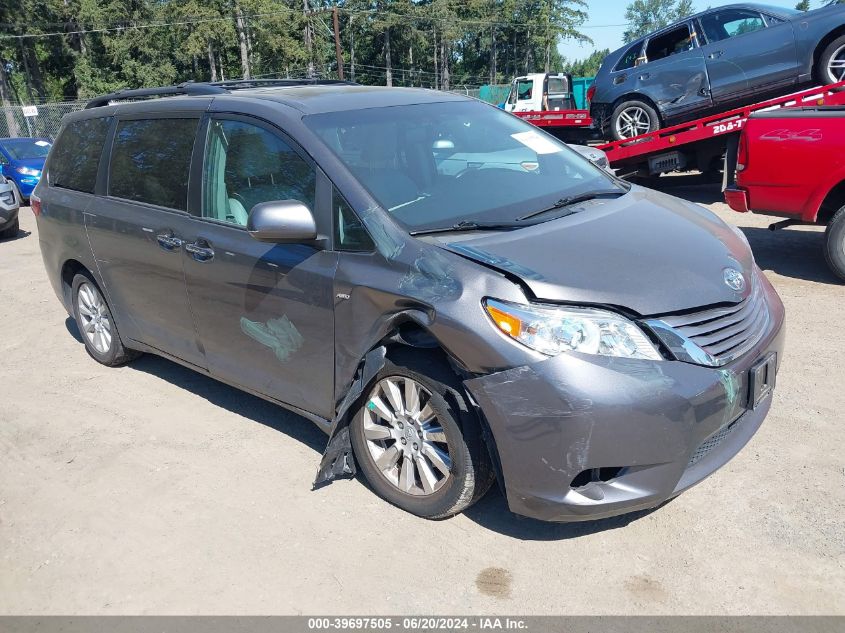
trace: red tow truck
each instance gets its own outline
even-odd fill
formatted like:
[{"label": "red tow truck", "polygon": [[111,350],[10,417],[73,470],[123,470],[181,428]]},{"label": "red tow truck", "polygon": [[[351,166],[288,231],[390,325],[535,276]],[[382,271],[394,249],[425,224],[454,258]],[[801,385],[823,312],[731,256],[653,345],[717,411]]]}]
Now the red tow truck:
[{"label": "red tow truck", "polygon": [[824,105],[787,108],[753,113],[744,124],[735,153],[729,150],[726,165],[727,186],[725,190],[726,201],[733,210],[740,212],[755,211],[788,218],[769,226],[773,231],[797,224],[826,225],[825,257],[832,271],[845,281],[845,106]]},{"label": "red tow truck", "polygon": [[[736,139],[749,117],[757,112],[822,105],[845,105],[845,81],[809,89],[756,103],[627,139],[595,145],[607,154],[610,165],[620,177],[639,176],[657,176],[664,173],[697,169],[703,172],[716,171],[722,168],[727,149]],[[588,110],[560,109],[547,111],[512,112],[514,114],[567,142],[584,143],[595,138]]]}]

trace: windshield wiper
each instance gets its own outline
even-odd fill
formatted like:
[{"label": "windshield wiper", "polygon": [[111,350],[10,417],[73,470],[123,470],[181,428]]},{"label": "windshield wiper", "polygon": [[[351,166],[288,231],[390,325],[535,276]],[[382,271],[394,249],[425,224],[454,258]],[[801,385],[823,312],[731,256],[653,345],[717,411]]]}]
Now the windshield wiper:
[{"label": "windshield wiper", "polygon": [[488,223],[472,221],[461,221],[451,226],[419,230],[410,232],[410,235],[415,236],[448,232],[461,232],[481,230],[508,230],[518,228],[524,228],[524,225],[513,222],[494,222]]},{"label": "windshield wiper", "polygon": [[[581,202],[587,201],[601,197],[617,197],[624,195],[625,191],[611,190],[593,191],[562,198],[550,206],[524,215],[517,218],[516,221],[522,221],[556,210]],[[571,215],[573,212],[565,215]]]}]

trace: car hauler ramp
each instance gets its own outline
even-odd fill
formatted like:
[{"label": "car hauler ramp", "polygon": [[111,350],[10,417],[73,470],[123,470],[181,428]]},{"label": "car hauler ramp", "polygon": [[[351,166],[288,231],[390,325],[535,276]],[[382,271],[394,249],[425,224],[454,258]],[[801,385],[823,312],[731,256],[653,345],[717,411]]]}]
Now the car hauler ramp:
[{"label": "car hauler ramp", "polygon": [[736,138],[750,115],[754,112],[786,107],[796,107],[812,105],[845,105],[845,81],[806,90],[705,117],[631,138],[599,145],[598,148],[606,152],[611,166],[621,176],[639,175],[643,176],[656,175],[677,170],[696,169],[708,171],[720,168],[730,138]]}]

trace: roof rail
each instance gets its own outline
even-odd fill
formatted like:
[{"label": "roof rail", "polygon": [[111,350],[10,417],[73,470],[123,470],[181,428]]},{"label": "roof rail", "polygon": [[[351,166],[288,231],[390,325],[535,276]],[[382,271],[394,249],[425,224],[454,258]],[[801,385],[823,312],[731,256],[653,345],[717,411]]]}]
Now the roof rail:
[{"label": "roof rail", "polygon": [[111,101],[124,100],[131,100],[162,96],[181,95],[209,95],[226,93],[225,89],[206,83],[185,82],[174,86],[134,89],[126,89],[96,97],[88,102],[85,107],[88,109],[108,105]]},{"label": "roof rail", "polygon": [[356,83],[343,80],[308,78],[300,79],[242,79],[226,81],[211,82],[207,85],[224,88],[231,90],[266,87],[282,87],[312,85],[359,85]]},{"label": "roof rail", "polygon": [[91,99],[86,105],[86,109],[104,106],[113,101],[144,99],[153,97],[183,95],[215,95],[224,94],[231,90],[266,87],[276,87],[314,85],[358,85],[353,82],[338,80],[316,79],[241,79],[237,80],[210,82],[186,82],[172,86],[121,90]]}]

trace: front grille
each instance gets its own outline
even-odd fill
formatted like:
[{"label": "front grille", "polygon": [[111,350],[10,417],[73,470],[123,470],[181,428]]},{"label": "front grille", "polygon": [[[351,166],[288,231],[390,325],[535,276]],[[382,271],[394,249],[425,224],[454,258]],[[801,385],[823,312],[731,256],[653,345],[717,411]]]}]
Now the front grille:
[{"label": "front grille", "polygon": [[[770,319],[770,315],[762,285],[755,275],[751,294],[740,303],[727,307],[715,308],[685,315],[660,317],[649,322],[655,332],[681,360],[715,366],[722,366],[741,356],[755,346],[765,334]],[[706,354],[690,353],[697,348]],[[689,343],[695,346],[691,351]]]},{"label": "front grille", "polygon": [[744,418],[742,415],[733,422],[715,433],[705,440],[696,450],[691,457],[687,467],[690,467],[702,459],[725,440],[740,424]]}]

